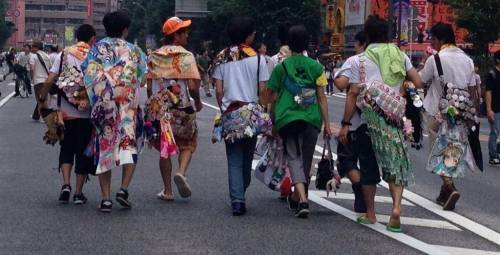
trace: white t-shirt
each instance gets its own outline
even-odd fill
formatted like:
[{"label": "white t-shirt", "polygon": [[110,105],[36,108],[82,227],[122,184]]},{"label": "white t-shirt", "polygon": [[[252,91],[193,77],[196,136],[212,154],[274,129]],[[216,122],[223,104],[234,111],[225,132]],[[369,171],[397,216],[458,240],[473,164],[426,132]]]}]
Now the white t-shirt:
[{"label": "white t-shirt", "polygon": [[[349,58],[345,61],[343,65],[335,74],[335,78],[342,76],[346,76],[349,80],[349,84],[356,84],[361,82],[360,79],[359,69],[360,65],[360,57],[364,58],[365,62],[366,82],[368,83],[374,81],[383,81],[379,67],[375,63],[362,53],[361,54],[355,55]],[[357,110],[351,119],[351,123],[350,130],[355,130],[361,125],[365,123]],[[405,67],[406,71],[410,71],[413,67],[409,58],[406,54],[403,54],[405,61]],[[391,87],[399,93],[399,89],[404,81],[402,79],[397,87]]]},{"label": "white t-shirt", "polygon": [[[257,80],[258,58],[257,56],[253,56],[241,60],[228,62],[217,66],[214,70],[213,78],[223,81],[224,92],[222,109],[224,112],[230,104],[235,101],[250,102],[258,102],[258,84]],[[268,81],[269,77],[269,74],[265,58],[261,57],[260,60],[259,81],[262,82]]]},{"label": "white t-shirt", "polygon": [[[61,105],[60,110],[65,113],[65,116],[72,118],[90,118],[90,110],[86,111],[80,111],[77,109],[71,104],[63,97],[61,99]],[[56,57],[51,69],[50,70],[51,73],[58,74],[60,73],[61,57],[62,53],[58,53]],[[77,69],[81,71],[81,67],[82,61],[78,60],[78,59],[71,55],[67,55],[69,56],[66,56],[67,62],[67,64],[71,66],[75,66]]]},{"label": "white t-shirt", "polygon": [[[445,84],[450,82],[462,89],[466,89],[470,86],[476,86],[474,67],[473,61],[467,55],[467,54],[457,47],[450,48],[446,48],[440,51],[439,54],[443,71]],[[434,56],[430,56],[426,61],[424,68],[419,73],[424,83],[430,82],[432,81],[427,94],[424,100],[424,109],[432,116],[436,114],[439,110],[439,102],[441,98],[443,89],[438,77],[437,68],[435,64]]]},{"label": "white t-shirt", "polygon": [[29,71],[30,69],[30,65],[31,53],[26,54],[25,52],[22,52],[17,55],[15,60],[17,64],[18,64],[24,67]]},{"label": "white t-shirt", "polygon": [[59,58],[57,57],[61,54],[60,53],[54,52],[52,53],[50,53],[49,56],[50,61],[52,64],[53,67],[56,59],[57,58]]},{"label": "white t-shirt", "polygon": [[33,81],[32,83],[36,85],[37,84],[44,83],[45,81],[48,77],[48,73],[47,73],[51,67],[51,64],[49,56],[44,52],[40,50],[36,53],[38,53],[44,62],[47,69],[48,70],[45,69],[39,60],[37,54],[31,54],[30,63],[30,65],[34,67],[33,72]]}]

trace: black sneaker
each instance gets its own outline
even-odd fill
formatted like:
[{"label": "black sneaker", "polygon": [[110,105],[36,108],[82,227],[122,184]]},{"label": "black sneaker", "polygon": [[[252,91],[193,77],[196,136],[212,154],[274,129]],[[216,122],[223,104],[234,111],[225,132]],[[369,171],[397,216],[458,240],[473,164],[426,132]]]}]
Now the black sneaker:
[{"label": "black sneaker", "polygon": [[246,207],[245,203],[239,202],[236,202],[232,203],[232,212],[233,216],[241,216],[245,214],[246,212]]},{"label": "black sneaker", "polygon": [[67,204],[69,202],[70,198],[71,190],[71,186],[66,184],[62,186],[59,198],[58,202],[59,201],[60,203]]},{"label": "black sneaker", "polygon": [[99,205],[99,210],[100,212],[109,213],[111,212],[113,203],[111,200],[102,200],[100,206]]},{"label": "black sneaker", "polygon": [[302,202],[304,203],[299,203],[298,207],[296,211],[295,216],[299,218],[307,218],[309,213],[309,204],[306,202]]},{"label": "black sneaker", "polygon": [[123,207],[127,209],[129,209],[131,208],[131,204],[129,200],[128,199],[129,195],[128,191],[122,188],[121,188],[119,192],[116,194],[116,198],[115,198],[118,203]]},{"label": "black sneaker", "polygon": [[87,198],[85,197],[83,193],[79,193],[81,194],[74,194],[73,199],[74,204],[77,205],[81,205],[86,203],[87,202]]},{"label": "black sneaker", "polygon": [[286,199],[288,203],[289,209],[293,211],[297,210],[297,209],[299,206],[299,202],[295,201],[292,197],[292,194],[289,194]]},{"label": "black sneaker", "polygon": [[498,167],[499,165],[500,167],[500,159],[496,158],[492,159],[489,160],[489,165]]}]

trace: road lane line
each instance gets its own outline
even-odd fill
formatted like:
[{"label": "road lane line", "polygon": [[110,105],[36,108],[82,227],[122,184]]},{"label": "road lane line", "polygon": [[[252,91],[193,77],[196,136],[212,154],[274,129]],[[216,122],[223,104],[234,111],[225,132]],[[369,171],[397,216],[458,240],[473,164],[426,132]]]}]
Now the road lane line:
[{"label": "road lane line", "polygon": [[[368,225],[359,224],[376,231],[401,243],[407,245],[411,247],[427,254],[439,255],[442,254],[452,254],[438,247],[428,244],[410,236],[406,234],[402,233],[394,233],[386,230],[384,225],[377,223],[375,224],[366,224]],[[356,222],[358,216],[356,213],[336,204],[325,199],[316,194],[316,191],[311,190],[309,193],[309,200],[313,202],[339,214],[351,220],[352,221]]]},{"label": "road lane line", "polygon": [[[328,197],[334,199],[349,200],[354,200],[354,194],[352,193],[343,193],[337,192],[337,194],[329,193],[332,194]],[[392,204],[392,199],[391,197],[381,196],[375,196],[375,202],[380,203],[387,203]],[[408,201],[403,199],[402,201],[402,205],[411,206],[415,206],[414,204]],[[326,193],[326,191],[316,191],[321,197],[326,198],[327,198]]]},{"label": "road lane line", "polygon": [[479,250],[464,248],[456,247],[444,246],[434,245],[434,246],[446,251],[450,252],[451,254],[458,255],[473,255],[471,254],[478,255],[500,255],[500,252],[489,251]]},{"label": "road lane line", "polygon": [[[461,229],[452,224],[447,221],[439,220],[434,220],[422,218],[411,217],[407,217],[401,216],[401,221],[403,225],[409,225],[421,227],[435,228],[440,229],[447,230],[462,231]],[[387,215],[381,215],[377,214],[376,216],[378,221],[382,223],[388,223],[391,216]]]},{"label": "road lane line", "polygon": [[0,108],[8,102],[15,94],[15,92],[12,92],[0,101]]},{"label": "road lane line", "polygon": [[[500,246],[500,233],[496,232],[489,228],[473,221],[457,213],[450,211],[444,211],[442,207],[431,201],[407,189],[404,190],[403,197],[411,202],[424,208],[446,219],[451,222],[468,230]],[[383,181],[379,184],[388,189],[388,184]]]}]

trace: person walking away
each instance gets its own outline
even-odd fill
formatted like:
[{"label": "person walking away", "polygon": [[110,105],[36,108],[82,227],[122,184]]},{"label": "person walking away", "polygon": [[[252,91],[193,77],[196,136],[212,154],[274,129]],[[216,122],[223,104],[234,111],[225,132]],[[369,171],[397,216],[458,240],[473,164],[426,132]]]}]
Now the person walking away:
[{"label": "person walking away", "polygon": [[[338,73],[337,82],[351,84],[348,92],[342,127],[339,133],[339,140],[344,145],[348,144],[349,127],[356,110],[356,103],[359,97],[363,120],[367,123],[368,132],[377,163],[381,169],[383,178],[389,185],[393,202],[390,218],[386,227],[388,231],[402,232],[400,220],[402,195],[404,187],[413,183],[413,174],[407,146],[404,141],[402,122],[404,117],[399,113],[404,113],[405,105],[399,94],[401,86],[405,78],[413,82],[417,88],[421,87],[421,81],[409,58],[394,45],[389,43],[388,32],[388,22],[377,16],[369,16],[364,25],[364,31],[366,38],[367,46],[364,52],[350,59]],[[362,224],[372,224],[376,222],[375,203],[376,186],[380,181],[380,173],[378,169],[372,167],[366,168],[361,166],[361,181],[367,213],[358,218],[358,222]],[[363,95],[372,88],[380,88],[381,93],[385,93],[383,98],[389,98],[397,108],[386,109],[387,113],[382,114],[371,107],[375,102],[364,100],[368,99]],[[385,118],[388,116],[398,116],[393,119]],[[387,134],[390,134],[392,138],[388,138]]]},{"label": "person walking away", "polygon": [[54,66],[54,64],[59,54],[58,53],[59,48],[58,47],[57,45],[50,45],[49,48],[49,52],[48,54],[51,62]]},{"label": "person walking away", "polygon": [[197,65],[201,76],[201,85],[204,90],[206,96],[208,97],[212,97],[212,95],[210,91],[210,85],[209,72],[210,64],[211,60],[208,55],[208,50],[204,49],[202,55],[197,57],[196,62],[199,64]]},{"label": "person walking away", "polygon": [[[253,20],[247,17],[238,17],[231,20],[226,29],[231,45],[220,52],[215,59],[213,77],[216,81],[216,97],[222,114],[237,115],[245,110],[252,110],[258,102],[265,103],[263,92],[269,76],[266,63],[251,46],[254,40],[256,33]],[[257,140],[256,134],[252,133],[233,134],[235,137],[225,137],[226,153],[228,163],[229,191],[231,202],[233,216],[239,216],[246,213],[246,206],[245,193],[250,184],[253,156]],[[248,124],[251,120],[240,114],[234,118]]]},{"label": "person walking away", "polygon": [[[427,59],[423,69],[419,73],[423,81],[431,83],[424,101],[425,116],[429,135],[429,143],[432,147],[426,169],[440,176],[442,183],[441,190],[436,200],[437,204],[441,205],[444,210],[453,210],[460,196],[454,185],[453,179],[463,177],[466,169],[473,171],[477,169],[471,154],[467,137],[469,133],[469,126],[461,119],[451,122],[447,120],[448,103],[452,103],[451,107],[455,107],[454,98],[458,98],[455,110],[463,110],[461,105],[466,106],[464,99],[474,102],[479,98],[476,87],[473,61],[460,49],[455,45],[455,36],[451,24],[438,23],[430,29],[432,35],[431,44],[438,52]],[[476,110],[472,106],[464,116],[473,116]]]},{"label": "person walking away", "polygon": [[[347,135],[347,144],[338,143],[337,150],[338,157],[337,164],[339,173],[342,177],[346,177],[350,180],[355,199],[354,200],[354,211],[358,213],[366,213],[366,207],[363,194],[361,179],[361,175],[360,166],[366,172],[370,173],[379,171],[379,170],[373,150],[366,123],[361,117],[361,110],[357,107],[349,123],[345,122],[341,122],[341,126],[346,126],[350,129]],[[334,80],[336,88],[342,91],[349,90],[351,84],[347,83],[345,79],[338,79],[343,71],[349,69],[359,57],[356,55],[349,58],[336,74]],[[356,40],[355,45],[356,54],[361,54],[366,46],[366,39],[362,31],[355,35]]]},{"label": "person walking away", "polygon": [[494,63],[495,65],[493,69],[489,71],[486,81],[485,80],[486,86],[485,99],[486,103],[487,113],[488,120],[490,124],[490,132],[488,144],[489,154],[489,164],[496,167],[500,165],[500,161],[498,151],[497,140],[500,133],[500,103],[497,98],[500,98],[500,50],[494,53]]},{"label": "person walking away", "polygon": [[90,107],[87,95],[83,81],[83,74],[81,70],[81,65],[84,59],[86,58],[90,48],[95,42],[96,31],[91,25],[85,24],[77,28],[76,35],[77,43],[64,49],[63,52],[58,54],[54,60],[49,76],[41,88],[40,97],[42,101],[45,101],[52,86],[57,86],[59,91],[57,101],[58,109],[63,114],[64,130],[64,134],[63,139],[60,143],[59,166],[60,172],[62,172],[63,182],[58,201],[64,204],[68,203],[70,199],[72,188],[70,183],[71,171],[74,164],[76,177],[76,188],[73,198],[74,204],[78,205],[87,203],[87,199],[83,193],[83,186],[89,174],[95,174],[95,165],[93,159],[85,155],[85,151],[91,139],[93,128],[90,118]]},{"label": "person walking away", "polygon": [[[43,102],[40,101],[40,90],[48,77],[49,73],[49,69],[52,64],[49,57],[43,50],[43,43],[40,41],[34,41],[31,48],[32,52],[30,60],[31,79],[34,85],[34,90],[35,94],[36,104],[31,117],[35,121],[39,121],[40,119],[39,105]],[[52,102],[48,99],[44,102],[49,104]]]},{"label": "person walking away", "polygon": [[6,77],[10,74],[14,72],[14,63],[16,55],[16,50],[13,48],[12,48],[7,52],[6,57],[6,62],[8,66],[8,73],[6,74],[4,74],[4,76],[3,80],[6,80]]},{"label": "person walking away", "polygon": [[[149,100],[145,121],[153,123],[160,134],[152,142],[160,153],[159,165],[164,187],[157,197],[163,200],[170,201],[174,199],[171,183],[172,166],[171,157],[178,153],[174,150],[169,152],[166,146],[170,146],[165,139],[159,139],[168,135],[170,130],[166,126],[170,125],[179,154],[178,159],[179,167],[173,179],[182,198],[190,197],[192,192],[186,177],[191,158],[197,147],[197,139],[198,133],[196,121],[196,113],[202,110],[202,104],[199,93],[200,74],[193,54],[184,48],[188,42],[188,29],[191,25],[191,20],[182,20],[177,17],[172,17],[163,24],[164,41],[165,45],[152,53],[148,63],[149,69],[148,76],[152,79],[148,79]],[[162,105],[161,110],[156,110],[154,106],[158,104]],[[194,98],[194,107],[191,102],[190,97]],[[176,63],[171,65],[165,63]]]},{"label": "person walking away", "polygon": [[28,94],[30,95],[32,94],[30,77],[29,73],[30,67],[30,59],[32,56],[31,51],[31,47],[29,44],[25,44],[23,48],[24,51],[18,54],[15,61],[14,68],[16,76],[17,81],[15,84],[15,92],[14,97],[20,96],[19,84],[20,85],[22,81],[26,87]]},{"label": "person walking away", "polygon": [[91,120],[96,130],[97,135],[94,146],[94,157],[97,162],[96,174],[98,175],[101,188],[102,201],[99,207],[101,212],[111,212],[113,203],[110,199],[111,189],[111,170],[118,166],[122,166],[122,178],[120,190],[116,194],[116,200],[122,207],[129,209],[132,205],[129,199],[128,188],[131,182],[143,141],[143,118],[139,103],[138,95],[140,88],[145,82],[144,78],[147,69],[146,64],[146,56],[140,48],[126,41],[131,21],[127,15],[121,12],[112,12],[104,15],[103,22],[107,36],[92,46],[82,65],[82,71],[84,75],[84,82],[92,108],[91,113]]},{"label": "person walking away", "polygon": [[323,66],[313,59],[303,56],[302,52],[309,46],[309,35],[303,25],[290,27],[288,34],[288,44],[293,54],[285,60],[274,69],[267,87],[272,91],[272,107],[274,115],[274,126],[283,140],[285,152],[285,158],[288,164],[295,191],[287,197],[290,209],[295,210],[295,216],[302,218],[307,218],[309,213],[309,207],[307,195],[310,181],[310,172],[317,139],[322,127],[324,128],[325,139],[329,138],[331,134],[328,116],[328,107],[325,92],[327,82]]}]

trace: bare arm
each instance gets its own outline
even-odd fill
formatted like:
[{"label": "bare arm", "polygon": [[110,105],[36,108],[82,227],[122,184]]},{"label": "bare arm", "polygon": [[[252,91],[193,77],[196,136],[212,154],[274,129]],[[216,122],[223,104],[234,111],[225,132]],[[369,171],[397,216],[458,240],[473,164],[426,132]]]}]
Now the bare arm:
[{"label": "bare arm", "polygon": [[222,80],[215,79],[216,93],[216,97],[219,108],[223,109],[222,108],[222,100],[224,95],[223,82]]},{"label": "bare arm", "polygon": [[316,94],[323,122],[324,128],[324,134],[330,136],[331,134],[330,124],[329,120],[328,107],[327,99],[325,93],[325,86],[321,86],[316,88]]},{"label": "bare arm", "polygon": [[267,108],[269,103],[270,103],[267,86],[266,87],[266,82],[259,82],[259,92],[260,92],[258,96],[259,96],[259,103],[266,108]]},{"label": "bare arm", "polygon": [[415,68],[413,68],[407,72],[407,76],[408,80],[409,80],[414,84],[416,88],[423,88],[423,83],[421,78],[419,74]]},{"label": "bare arm", "polygon": [[54,73],[50,73],[48,77],[44,83],[43,84],[40,91],[40,98],[37,99],[44,101],[45,101],[46,98],[51,87],[55,81],[58,76],[58,74]]},{"label": "bare arm", "polygon": [[[356,100],[359,94],[360,94],[360,90],[359,86],[355,85],[352,85],[349,90],[347,94],[347,98],[346,100],[344,113],[342,121],[345,122],[350,122],[356,110]],[[342,124],[342,127],[339,133],[339,137],[340,141],[344,144],[348,144],[347,136],[349,129],[349,125],[346,125]]]},{"label": "bare arm", "polygon": [[196,109],[198,112],[201,111],[202,107],[201,99],[199,93],[200,84],[200,80],[188,80],[188,88],[190,95],[194,100]]},{"label": "bare arm", "polygon": [[349,80],[348,78],[344,76],[341,76],[334,80],[334,84],[336,88],[342,91],[348,88],[349,86]]},{"label": "bare arm", "polygon": [[492,91],[490,90],[486,90],[485,95],[486,108],[487,112],[487,116],[489,121],[492,122],[495,120],[495,113],[493,112],[492,105]]}]

